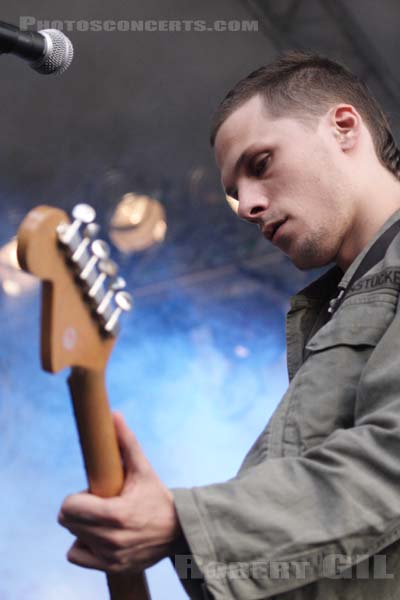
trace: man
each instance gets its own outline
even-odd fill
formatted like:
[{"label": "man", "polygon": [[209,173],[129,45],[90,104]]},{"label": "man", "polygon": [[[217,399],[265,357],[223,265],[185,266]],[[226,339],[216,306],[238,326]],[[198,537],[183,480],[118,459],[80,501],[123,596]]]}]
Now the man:
[{"label": "man", "polygon": [[225,191],[238,200],[238,215],[257,225],[265,237],[286,254],[301,270],[336,263],[332,269],[293,298],[287,321],[289,388],[268,424],[247,455],[237,476],[225,483],[188,489],[168,490],[157,477],[120,415],[114,417],[126,468],[126,484],[120,497],[106,500],[83,493],[66,498],[58,520],[79,538],[68,554],[69,560],[82,566],[109,571],[144,568],[167,556],[191,552],[196,562],[175,562],[183,583],[193,598],[303,600],[379,600],[398,597],[400,560],[400,315],[397,308],[400,288],[400,156],[383,112],[364,86],[342,66],[315,55],[291,52],[239,82],[220,105],[213,125],[212,140]]}]

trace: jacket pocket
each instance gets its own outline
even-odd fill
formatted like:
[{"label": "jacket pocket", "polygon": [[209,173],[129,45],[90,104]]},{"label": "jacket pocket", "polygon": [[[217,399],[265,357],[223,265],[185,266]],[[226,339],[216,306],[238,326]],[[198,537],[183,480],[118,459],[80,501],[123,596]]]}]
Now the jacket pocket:
[{"label": "jacket pocket", "polygon": [[386,331],[393,318],[396,307],[396,301],[378,301],[344,303],[331,320],[322,327],[308,342],[305,349],[303,364],[293,381],[291,404],[285,427],[295,430],[303,451],[318,443],[337,429],[346,429],[354,425],[354,410],[360,376],[370,355]]},{"label": "jacket pocket", "polygon": [[344,303],[339,312],[311,338],[306,345],[306,355],[333,347],[342,345],[347,346],[369,346],[374,347],[379,341],[394,317],[396,303],[393,298],[388,299],[383,299],[366,302],[354,302]]}]

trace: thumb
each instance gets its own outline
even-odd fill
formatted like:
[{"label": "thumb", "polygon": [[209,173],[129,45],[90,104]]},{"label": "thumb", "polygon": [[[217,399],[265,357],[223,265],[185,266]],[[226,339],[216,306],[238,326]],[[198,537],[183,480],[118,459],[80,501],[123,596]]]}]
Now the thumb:
[{"label": "thumb", "polygon": [[142,449],[136,437],[126,423],[122,414],[118,412],[113,412],[113,419],[119,445],[122,457],[126,470],[126,478],[131,474],[140,473],[145,473],[151,465],[144,454]]}]

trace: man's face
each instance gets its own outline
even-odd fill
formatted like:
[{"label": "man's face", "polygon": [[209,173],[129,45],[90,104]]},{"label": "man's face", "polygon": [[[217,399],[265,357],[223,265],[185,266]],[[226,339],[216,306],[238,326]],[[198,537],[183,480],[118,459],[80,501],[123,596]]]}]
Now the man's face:
[{"label": "man's face", "polygon": [[270,118],[260,96],[254,96],[230,115],[219,129],[215,143],[215,154],[226,193],[238,199],[238,215],[258,225],[266,238],[288,255],[297,267],[304,269],[322,266],[336,259],[346,236],[350,231],[355,214],[355,206],[351,199],[348,171],[331,122],[326,115],[320,119],[314,118],[313,126],[305,124],[294,118]]}]

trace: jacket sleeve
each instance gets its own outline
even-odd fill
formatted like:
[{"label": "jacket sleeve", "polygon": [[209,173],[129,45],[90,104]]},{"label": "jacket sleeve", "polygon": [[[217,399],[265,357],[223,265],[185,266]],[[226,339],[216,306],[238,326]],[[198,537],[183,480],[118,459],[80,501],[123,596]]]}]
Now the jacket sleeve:
[{"label": "jacket sleeve", "polygon": [[[300,455],[270,459],[248,468],[227,482],[188,489],[179,488],[173,490],[178,515],[195,562],[215,599],[260,599],[303,586],[322,577],[334,576],[338,567],[349,566],[377,553],[400,537],[400,316],[398,312],[371,353],[362,371],[355,401],[354,426],[335,430],[323,441]],[[185,562],[181,562],[179,576],[185,580]]]}]

